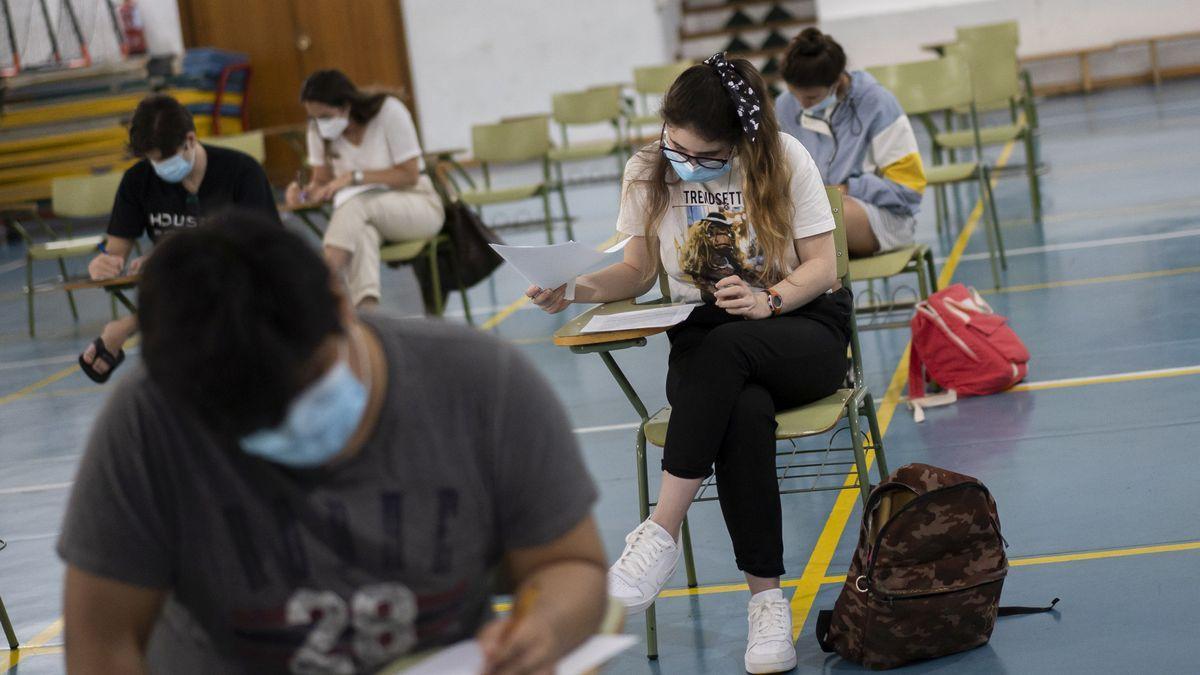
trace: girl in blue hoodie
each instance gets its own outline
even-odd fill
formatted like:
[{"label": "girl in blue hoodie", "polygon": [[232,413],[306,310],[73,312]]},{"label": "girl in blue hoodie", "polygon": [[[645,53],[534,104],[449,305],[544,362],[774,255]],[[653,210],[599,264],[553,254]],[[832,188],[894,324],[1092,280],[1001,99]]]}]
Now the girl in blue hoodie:
[{"label": "girl in blue hoodie", "polygon": [[916,218],[926,181],[922,163],[910,122],[893,95],[865,71],[846,72],[846,56],[840,44],[816,28],[806,28],[792,42],[785,55],[781,70],[788,89],[777,97],[776,108],[780,128],[800,140],[816,162],[826,185],[836,186],[850,198],[845,200],[845,218],[850,254],[862,257],[913,243]]}]

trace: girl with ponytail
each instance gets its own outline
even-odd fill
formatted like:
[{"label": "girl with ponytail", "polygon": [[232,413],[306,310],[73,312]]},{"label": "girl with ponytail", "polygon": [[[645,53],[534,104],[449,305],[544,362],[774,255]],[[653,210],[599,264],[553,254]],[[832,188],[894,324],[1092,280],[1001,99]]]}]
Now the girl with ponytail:
[{"label": "girl with ponytail", "polygon": [[668,275],[673,300],[701,303],[685,322],[672,328],[667,387],[672,413],[663,454],[661,487],[655,513],[626,537],[627,546],[609,571],[609,592],[636,612],[652,604],[677,567],[681,524],[702,481],[716,470],[721,505],[739,568],[744,572],[751,592],[745,669],[752,673],[785,672],[796,665],[789,606],[779,587],[784,572],[781,513],[775,467],[774,413],[822,398],[838,389],[846,375],[851,295],[837,281],[832,212],[816,165],[799,141],[780,131],[761,76],[748,61],[716,55],[682,73],[667,92],[661,110],[664,125],[659,140],[639,150],[626,166],[617,230],[631,237],[623,262],[577,279],[574,299],[565,298],[565,289],[530,288],[527,293],[544,311],[559,312],[573,301],[595,303],[637,297],[649,291],[661,271]]}]

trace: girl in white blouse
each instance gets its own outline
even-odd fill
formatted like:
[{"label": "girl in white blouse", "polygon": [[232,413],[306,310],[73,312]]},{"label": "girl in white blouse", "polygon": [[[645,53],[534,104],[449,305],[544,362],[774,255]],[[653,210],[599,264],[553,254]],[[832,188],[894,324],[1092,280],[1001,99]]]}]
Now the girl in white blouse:
[{"label": "girl in white blouse", "polygon": [[334,272],[346,276],[353,302],[358,306],[376,304],[380,296],[380,246],[385,243],[429,238],[440,232],[444,219],[443,205],[429,178],[425,176],[421,149],[411,115],[399,100],[385,93],[368,93],[358,89],[345,74],[335,69],[315,72],[304,83],[300,98],[311,121],[307,134],[308,162],[313,169],[311,181],[304,187],[295,182],[287,187],[287,204],[332,201],[335,208],[323,240],[325,259]]}]

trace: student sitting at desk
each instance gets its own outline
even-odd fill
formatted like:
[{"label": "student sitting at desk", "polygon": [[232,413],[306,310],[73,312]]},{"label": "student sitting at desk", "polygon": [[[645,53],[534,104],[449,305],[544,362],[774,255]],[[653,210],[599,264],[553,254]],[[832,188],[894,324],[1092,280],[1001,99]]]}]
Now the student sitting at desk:
[{"label": "student sitting at desk", "polygon": [[[303,240],[258,214],[232,213],[163,242],[144,266],[139,295],[144,365],[119,384],[93,428],[69,504],[57,550],[67,564],[64,611],[67,667],[70,673],[266,673],[371,672],[407,653],[438,647],[479,635],[493,674],[542,673],[596,630],[606,609],[604,553],[591,512],[597,492],[581,460],[569,419],[546,382],[515,348],[471,329],[355,312],[322,260]],[[517,623],[490,622],[492,576],[502,566],[530,607]]]},{"label": "student sitting at desk", "polygon": [[[140,102],[133,115],[129,133],[131,152],[142,159],[126,171],[118,188],[101,252],[89,264],[88,270],[92,280],[101,280],[138,272],[145,256],[127,262],[135,241],[145,233],[154,243],[167,234],[196,226],[200,217],[221,208],[236,206],[257,210],[279,221],[270,185],[261,165],[252,157],[236,150],[204,145],[198,141],[191,114],[173,98],[165,95],[151,95]],[[107,381],[116,367],[124,360],[123,343],[137,331],[137,317],[131,315],[109,322],[101,334],[79,357],[80,366],[89,377],[100,384]]]},{"label": "student sitting at desk", "polygon": [[308,162],[313,170],[310,182],[304,187],[292,182],[285,195],[288,204],[331,201],[335,207],[323,240],[325,259],[335,273],[346,274],[352,301],[357,306],[376,305],[380,296],[380,247],[382,243],[433,238],[445,223],[442,201],[427,176],[414,122],[406,107],[396,98],[384,93],[369,93],[359,90],[347,76],[336,69],[314,72],[304,83],[300,98],[311,121],[307,134]]},{"label": "student sitting at desk", "polygon": [[[654,601],[677,567],[682,522],[702,481],[716,470],[720,502],[738,564],[750,586],[749,629],[745,666],[750,673],[785,672],[796,664],[789,605],[779,586],[784,569],[781,512],[775,466],[775,411],[806,404],[835,392],[846,376],[851,294],[837,282],[833,215],[816,165],[798,140],[778,130],[762,78],[748,61],[716,55],[682,73],[666,94],[661,111],[665,123],[660,140],[636,153],[626,167],[617,230],[633,238],[624,248],[624,262],[578,278],[574,299],[583,302],[606,302],[641,296],[652,288],[660,270],[666,271],[675,301],[704,302],[672,330],[666,394],[673,407],[663,453],[661,486],[654,514],[626,537],[627,546],[609,572],[609,592],[634,611],[642,611]],[[527,292],[545,311],[558,312],[568,305],[563,288],[548,290],[532,287]]]},{"label": "student sitting at desk", "polygon": [[800,140],[813,157],[827,185],[836,185],[848,198],[844,200],[847,243],[852,256],[863,256],[913,244],[916,219],[926,182],[923,166],[911,125],[895,96],[864,71],[846,72],[847,57],[838,42],[816,28],[806,28],[792,42],[785,55],[781,70],[788,89],[776,98],[776,112],[782,129]]}]

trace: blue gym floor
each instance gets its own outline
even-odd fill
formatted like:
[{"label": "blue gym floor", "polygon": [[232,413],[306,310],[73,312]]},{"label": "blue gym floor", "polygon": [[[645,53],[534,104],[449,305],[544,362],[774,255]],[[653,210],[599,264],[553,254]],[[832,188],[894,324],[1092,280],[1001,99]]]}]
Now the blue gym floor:
[{"label": "blue gym floor", "polygon": [[[1014,565],[1005,586],[1004,603],[1033,605],[1062,597],[1058,613],[1001,619],[989,646],[907,669],[919,672],[1194,672],[1200,598],[1200,465],[1190,444],[1200,435],[1200,268],[1200,79],[1041,101],[1044,223],[1032,225],[1024,173],[1006,174],[995,187],[1010,263],[1000,291],[985,296],[1012,324],[1033,353],[1027,384],[1012,392],[929,410],[927,422],[917,425],[890,385],[908,340],[908,329],[866,332],[862,339],[869,384],[878,404],[889,463],[928,462],[979,477],[994,491]],[[52,549],[84,438],[109,388],[92,385],[74,366],[77,353],[97,334],[108,316],[109,300],[97,290],[78,294],[81,318],[72,322],[62,293],[38,294],[38,339],[26,335],[21,248],[0,248],[0,540],[0,593],[24,645],[20,652],[0,652],[0,666],[27,674],[63,672],[60,602],[62,567]],[[638,519],[633,452],[635,415],[597,356],[579,356],[551,345],[550,334],[565,321],[514,303],[526,284],[504,267],[470,292],[477,323],[518,344],[535,360],[565,401],[602,496],[596,511],[610,558]],[[705,502],[690,512],[701,589],[687,592],[682,566],[658,605],[659,661],[647,661],[641,643],[610,667],[614,673],[742,673],[746,599],[716,504]],[[801,671],[859,669],[819,650],[812,633],[816,611],[833,604],[857,534],[857,495],[827,492],[784,497],[788,573],[784,590],[792,598]],[[952,249],[977,197],[967,190],[949,238],[937,237],[930,196],[917,235],[937,251],[939,272],[952,267],[954,281],[991,289],[985,239],[978,227],[957,255]],[[585,183],[567,190],[578,240],[597,245],[611,236],[619,197],[616,181]],[[653,411],[664,402],[666,339],[658,336],[646,348],[619,352],[616,357]],[[385,270],[385,306],[406,313],[416,312],[411,272]],[[486,213],[487,219],[522,220],[539,214],[536,205]],[[545,241],[539,228],[503,232],[510,244]],[[612,173],[614,162],[568,168],[568,176]],[[641,638],[645,622],[634,616],[626,629]],[[463,321],[460,304],[453,298],[448,320]],[[47,279],[55,270],[40,263],[35,278]],[[1018,145],[1008,163],[1026,161]]]}]

